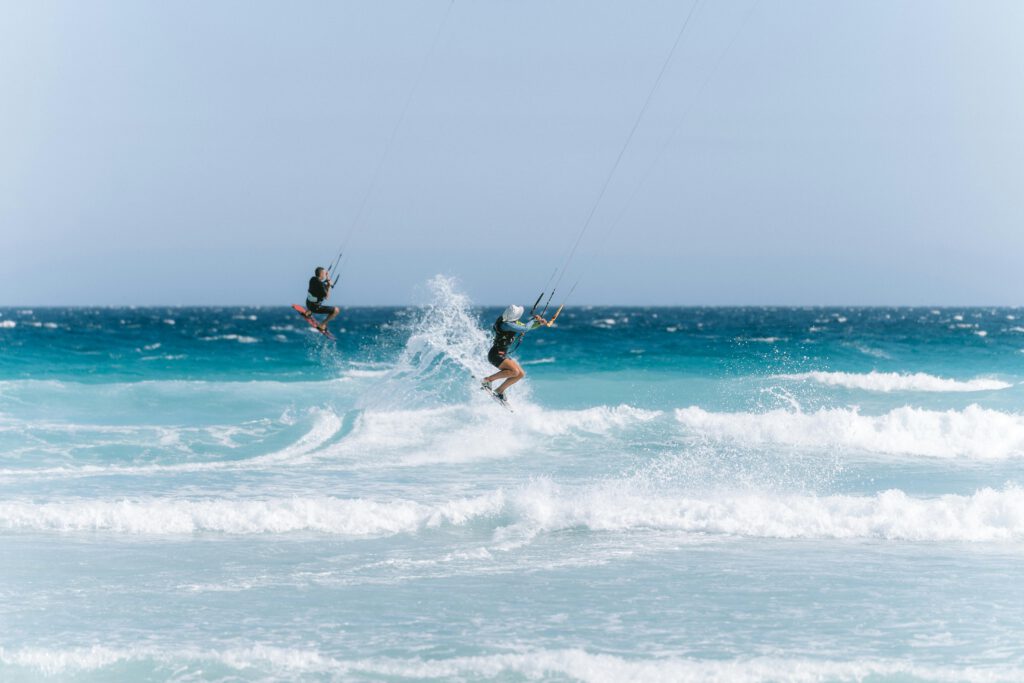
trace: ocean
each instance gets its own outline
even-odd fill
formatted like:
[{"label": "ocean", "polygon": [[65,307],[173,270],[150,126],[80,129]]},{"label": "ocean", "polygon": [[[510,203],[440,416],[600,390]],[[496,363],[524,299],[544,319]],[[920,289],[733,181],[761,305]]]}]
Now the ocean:
[{"label": "ocean", "polygon": [[509,392],[510,414],[478,388],[497,308],[478,308],[449,278],[437,277],[426,286],[421,306],[345,309],[333,326],[338,342],[323,339],[288,307],[0,309],[0,681],[411,681],[1022,681],[1024,669],[1024,310],[1005,308],[712,308],[567,307],[555,327],[530,332],[518,353],[528,377]]}]

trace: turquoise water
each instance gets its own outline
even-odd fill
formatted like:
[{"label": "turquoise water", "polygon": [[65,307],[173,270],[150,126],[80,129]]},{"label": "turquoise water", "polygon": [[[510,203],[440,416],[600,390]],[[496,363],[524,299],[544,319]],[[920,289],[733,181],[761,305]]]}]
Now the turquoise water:
[{"label": "turquoise water", "polygon": [[337,344],[314,333],[288,308],[184,309],[0,309],[0,679],[98,681],[172,680],[1019,681],[1024,677],[1024,309],[569,308],[554,329],[531,333],[519,354],[529,377],[509,393],[515,412],[509,415],[477,388],[472,376],[486,372],[487,326],[499,311],[474,307],[449,279],[435,278],[423,307],[346,310],[336,324]]}]

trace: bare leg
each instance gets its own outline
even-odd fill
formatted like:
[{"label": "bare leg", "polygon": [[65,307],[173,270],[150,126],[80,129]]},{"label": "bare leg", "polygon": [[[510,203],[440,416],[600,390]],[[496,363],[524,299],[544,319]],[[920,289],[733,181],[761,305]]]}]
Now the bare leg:
[{"label": "bare leg", "polygon": [[506,377],[505,381],[499,386],[495,393],[502,394],[510,387],[525,377],[525,373],[517,361],[507,358],[499,368],[500,372],[494,375],[495,379],[502,377]]},{"label": "bare leg", "polygon": [[485,378],[484,381],[490,383],[500,379],[504,379],[512,376],[515,374],[514,370],[508,369],[504,370],[500,370],[496,373],[492,375]]},{"label": "bare leg", "polygon": [[333,307],[332,311],[324,320],[318,327],[322,330],[326,330],[327,324],[329,322],[339,315],[340,311],[340,307]]}]

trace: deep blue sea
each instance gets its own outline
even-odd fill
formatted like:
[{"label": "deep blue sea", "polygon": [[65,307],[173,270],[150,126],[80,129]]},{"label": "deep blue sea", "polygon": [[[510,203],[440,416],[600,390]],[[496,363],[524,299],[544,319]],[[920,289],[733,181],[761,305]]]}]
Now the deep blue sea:
[{"label": "deep blue sea", "polygon": [[587,681],[1022,681],[1024,671],[1024,310],[995,308],[567,308],[555,327],[530,333],[518,354],[529,376],[508,393],[515,413],[505,411],[478,388],[496,309],[476,307],[450,280],[438,277],[418,307],[345,309],[334,325],[337,343],[322,338],[288,307],[0,309],[0,681],[582,680]]}]

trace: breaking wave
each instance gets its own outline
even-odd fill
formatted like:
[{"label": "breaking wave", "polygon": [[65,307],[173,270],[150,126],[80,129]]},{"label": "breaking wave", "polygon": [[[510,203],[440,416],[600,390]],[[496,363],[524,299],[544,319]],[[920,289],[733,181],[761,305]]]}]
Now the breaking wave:
[{"label": "breaking wave", "polygon": [[291,498],[260,500],[211,499],[207,500],[152,499],[106,501],[102,500],[81,500],[51,503],[0,502],[0,526],[10,529],[73,531],[105,531],[119,533],[155,535],[212,532],[231,534],[262,534],[306,531],[354,537],[389,535],[413,532],[421,528],[438,526],[443,523],[462,524],[471,518],[494,512],[494,503],[500,504],[500,495],[475,499],[464,499],[437,506],[431,506],[403,500],[381,502],[363,499],[313,498]]},{"label": "breaking wave", "polygon": [[583,529],[598,532],[666,531],[744,537],[795,539],[865,539],[899,541],[1024,542],[1024,490],[983,488],[972,494],[917,498],[895,489],[868,496],[832,495],[718,495],[702,498],[648,492],[623,480],[588,486],[561,487],[544,478],[509,491],[499,489],[477,496],[430,504],[401,499],[277,498],[258,500],[207,499],[75,500],[45,503],[10,501],[0,503],[0,527],[13,530],[113,533],[151,535],[210,533],[251,535],[308,532],[351,537],[369,537],[413,534],[444,526],[482,525],[493,534],[492,540],[507,547],[522,545],[540,534],[569,529]]},{"label": "breaking wave", "polygon": [[831,408],[808,413],[778,409],[762,413],[715,413],[695,406],[675,411],[676,419],[688,430],[704,438],[729,441],[746,445],[772,444],[801,447],[854,449],[878,453],[912,455],[950,458],[959,457],[981,460],[996,460],[1024,455],[1024,416],[970,405],[963,410],[936,411],[904,406],[878,416],[864,415],[856,408]]},{"label": "breaking wave", "polygon": [[882,373],[874,371],[866,373],[828,372],[817,371],[803,373],[776,375],[780,379],[807,381],[813,381],[824,385],[879,392],[908,391],[925,392],[971,392],[1000,390],[1010,388],[1012,384],[999,380],[982,378],[963,381],[938,377],[924,373]]},{"label": "breaking wave", "polygon": [[119,647],[0,649],[0,673],[5,669],[46,676],[68,676],[92,674],[121,665],[132,664],[135,671],[144,666],[155,675],[175,675],[176,679],[191,679],[205,673],[234,679],[231,673],[258,674],[261,680],[293,680],[298,676],[326,675],[348,679],[380,678],[384,679],[451,680],[506,678],[540,680],[563,677],[588,683],[668,680],[684,682],[795,683],[858,682],[875,678],[917,681],[1000,683],[1024,679],[1024,669],[1012,667],[934,666],[893,659],[827,660],[807,658],[759,657],[728,660],[701,659],[672,656],[634,658],[575,649],[524,649],[510,646],[509,652],[445,658],[392,658],[340,659],[314,649],[288,648],[258,644],[246,647],[206,648],[144,645]]}]

